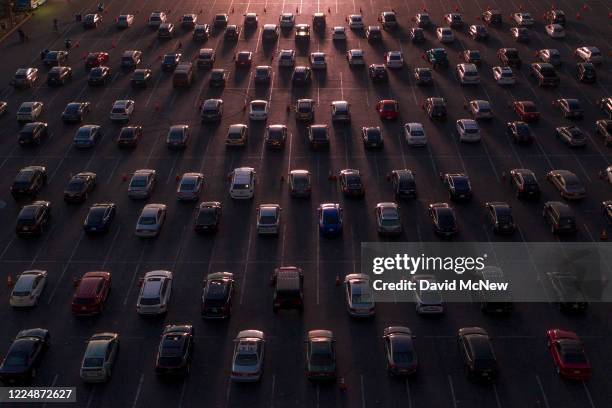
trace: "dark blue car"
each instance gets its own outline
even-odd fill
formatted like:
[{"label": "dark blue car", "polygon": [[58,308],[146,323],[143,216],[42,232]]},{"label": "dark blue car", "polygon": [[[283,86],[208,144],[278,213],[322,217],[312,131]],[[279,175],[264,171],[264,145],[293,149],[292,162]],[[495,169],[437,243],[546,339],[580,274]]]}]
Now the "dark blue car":
[{"label": "dark blue car", "polygon": [[333,236],[341,234],[343,225],[342,216],[342,209],[338,203],[327,203],[325,204],[321,204],[318,209],[319,217],[319,230],[322,235]]}]

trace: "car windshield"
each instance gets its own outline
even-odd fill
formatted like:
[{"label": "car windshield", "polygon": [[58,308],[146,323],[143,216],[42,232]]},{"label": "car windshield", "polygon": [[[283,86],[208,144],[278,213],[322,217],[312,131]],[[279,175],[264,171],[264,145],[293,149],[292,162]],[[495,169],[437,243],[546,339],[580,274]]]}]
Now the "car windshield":
[{"label": "car windshield", "polygon": [[563,359],[566,363],[573,364],[582,364],[586,363],[586,359],[584,353],[583,353],[578,350],[562,350],[562,353]]},{"label": "car windshield", "polygon": [[70,104],[66,107],[65,111],[66,113],[71,114],[78,113],[79,111],[80,105],[76,104]]},{"label": "car windshield", "polygon": [[455,189],[460,190],[465,190],[469,189],[469,184],[466,178],[455,178],[453,181],[453,182]]},{"label": "car windshield", "polygon": [[383,108],[382,110],[386,112],[392,112],[396,110],[395,104],[393,103],[385,103],[384,105],[383,103]]},{"label": "car windshield", "polygon": [[[141,72],[143,71],[134,73],[134,79],[139,80],[144,80],[145,78],[145,72]],[[119,113],[118,111],[117,113]]]},{"label": "car windshield", "polygon": [[340,221],[339,220],[338,214],[334,211],[325,211],[323,214],[323,223],[326,224],[336,224]]},{"label": "car windshield", "polygon": [[131,188],[138,187],[145,187],[146,185],[146,179],[144,178],[135,178],[131,181],[130,186]]},{"label": "car windshield", "polygon": [[138,225],[155,225],[157,221],[156,218],[157,217],[149,216],[141,216],[138,223],[140,224]]},{"label": "car windshield", "polygon": [[23,106],[19,108],[19,113],[30,113],[32,111],[32,107],[30,106]]},{"label": "car windshield", "polygon": [[363,289],[361,286],[357,285],[358,286],[353,286],[353,290],[351,296],[352,304],[356,305],[361,304],[368,304],[372,302],[372,298],[370,293],[368,292],[363,292],[364,287]]},{"label": "car windshield", "polygon": [[310,103],[305,103],[299,103],[298,106],[298,111],[301,113],[307,113],[311,111],[311,107]]},{"label": "car windshield", "polygon": [[400,363],[398,364],[404,363],[404,364],[413,362],[414,356],[414,355],[412,351],[406,349],[402,348],[398,350],[394,350],[393,355],[393,359],[395,363]]},{"label": "car windshield", "polygon": [[92,208],[87,217],[87,222],[90,223],[96,223],[101,222],[103,218],[105,213],[105,209],[101,208]]},{"label": "car windshield", "polygon": [[27,359],[28,357],[26,353],[21,351],[12,352],[7,355],[3,363],[4,366],[9,367],[22,367],[27,365]]},{"label": "car windshield", "polygon": [[322,140],[326,140],[327,138],[327,130],[324,128],[316,128],[312,129],[311,127],[312,131],[312,135],[313,139]]},{"label": "car windshield", "polygon": [[259,218],[259,222],[262,224],[275,224],[277,221],[277,219],[276,215],[272,214],[261,214]]},{"label": "car windshield", "polygon": [[366,136],[368,140],[375,141],[380,139],[381,135],[380,131],[376,129],[368,129],[366,133]]},{"label": "car windshield", "polygon": [[383,218],[381,221],[381,225],[387,227],[393,227],[399,225],[399,219],[395,218],[396,219],[387,218]]},{"label": "car windshield", "polygon": [[253,366],[257,364],[258,360],[257,354],[253,353],[240,353],[236,355],[236,357],[235,361],[237,365],[246,366]]},{"label": "car windshield", "polygon": [[83,129],[79,129],[76,135],[76,139],[81,140],[87,140],[89,139],[92,132],[91,132],[89,128],[85,128]]},{"label": "car windshield", "polygon": [[78,192],[82,190],[84,185],[84,180],[80,179],[71,180],[67,187],[66,190],[70,192]]},{"label": "car windshield", "polygon": [[83,362],[83,367],[86,368],[91,368],[102,367],[104,360],[103,358],[85,358]]}]

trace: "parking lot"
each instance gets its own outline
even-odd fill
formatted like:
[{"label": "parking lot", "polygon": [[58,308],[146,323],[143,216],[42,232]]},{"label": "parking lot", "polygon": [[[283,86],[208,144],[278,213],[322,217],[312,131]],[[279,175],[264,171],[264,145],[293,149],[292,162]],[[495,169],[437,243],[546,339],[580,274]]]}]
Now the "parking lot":
[{"label": "parking lot", "polygon": [[[547,37],[541,17],[550,4],[537,1],[466,0],[457,6],[468,26],[489,6],[503,11],[504,26],[489,29],[490,40],[478,43],[459,30],[454,43],[447,46],[451,68],[434,70],[434,87],[416,86],[411,69],[426,65],[421,53],[439,45],[432,28],[426,31],[426,43],[412,44],[408,35],[414,14],[427,9],[435,25],[442,25],[442,14],[455,10],[456,2],[445,0],[426,2],[409,0],[261,1],[127,0],[106,2],[102,26],[85,31],[72,15],[94,10],[98,1],[52,0],[22,27],[31,40],[21,45],[16,36],[1,42],[0,99],[9,102],[8,112],[0,118],[0,238],[2,355],[20,328],[43,327],[51,331],[52,345],[39,370],[35,385],[77,386],[78,407],[395,407],[534,407],[607,408],[612,400],[610,337],[612,333],[612,309],[609,304],[592,304],[585,316],[566,316],[550,304],[518,304],[510,317],[485,316],[475,304],[448,304],[446,315],[434,319],[417,316],[413,304],[378,304],[375,318],[358,322],[347,315],[343,288],[335,281],[358,269],[361,242],[379,241],[374,214],[376,203],[395,200],[387,175],[394,169],[412,168],[416,176],[419,199],[400,202],[404,231],[399,241],[438,241],[427,213],[427,205],[449,198],[439,174],[464,171],[470,178],[475,198],[470,203],[454,204],[460,231],[455,240],[481,242],[504,240],[528,243],[557,240],[541,216],[544,201],[560,199],[557,190],[543,178],[550,169],[571,169],[587,187],[587,199],[570,205],[576,214],[578,233],[569,240],[598,241],[605,225],[600,202],[610,199],[610,184],[598,175],[610,165],[611,151],[594,132],[595,121],[604,117],[596,102],[611,95],[610,42],[612,3],[602,0],[556,2],[568,15],[567,38],[558,41]],[[18,239],[13,228],[20,206],[9,193],[15,175],[23,166],[46,165],[49,178],[39,197],[53,202],[51,229],[37,239]],[[161,40],[145,25],[150,12],[163,10],[175,24],[186,12],[209,24],[216,13],[229,13],[231,24],[241,24],[245,12],[258,12],[259,29],[235,43],[226,43],[218,32],[203,45],[192,41],[190,33],[179,28],[173,40]],[[163,382],[154,375],[154,359],[162,327],[169,323],[193,323],[197,338],[191,374],[185,381]],[[457,328],[481,325],[491,334],[501,373],[495,385],[474,384],[466,378],[456,344]],[[584,341],[594,371],[587,383],[560,380],[545,345],[545,331],[555,326],[576,331]],[[345,393],[335,384],[312,384],[304,376],[304,338],[309,329],[332,329],[337,338],[338,373],[348,384]],[[127,184],[133,171],[144,168],[157,169],[158,183],[148,203],[167,203],[168,218],[159,237],[149,241],[134,236],[134,226],[144,203],[127,198]],[[160,72],[161,56],[178,50],[190,61],[203,46],[217,49],[216,66],[230,70],[226,87],[212,90],[208,85],[209,70],[198,70],[191,88],[173,89],[171,74]],[[263,329],[268,339],[262,382],[244,385],[229,383],[233,339],[240,329]],[[78,372],[86,341],[94,332],[118,331],[122,348],[108,385],[83,386]],[[206,179],[201,201],[221,201],[224,215],[217,235],[199,236],[192,230],[196,205],[176,201],[177,176],[189,171],[202,172]],[[420,363],[417,378],[405,380],[387,376],[381,336],[385,327],[404,324],[413,330]],[[233,272],[238,283],[232,318],[226,322],[208,322],[199,317],[203,277],[216,270]],[[112,272],[112,293],[98,318],[74,318],[70,309],[74,278],[94,269]],[[156,268],[174,271],[174,284],[169,311],[163,319],[142,319],[135,311],[140,276]],[[271,272],[280,265],[299,265],[305,273],[305,306],[303,315],[291,312],[272,313]],[[292,30],[282,32],[278,42],[262,43],[260,30],[264,23],[277,23],[280,12],[294,12],[298,23],[309,23],[317,10],[328,14],[325,36],[313,35],[308,48],[296,47]],[[10,290],[3,282],[27,269],[47,269],[50,278],[40,304],[32,310],[12,310],[7,303]],[[345,24],[347,14],[362,14],[367,24],[375,24],[380,11],[394,9],[401,25],[396,32],[384,32],[381,44],[369,44],[362,32],[348,30],[347,42],[332,42],[329,27]],[[63,125],[60,116],[67,102],[90,101],[93,109],[87,122],[102,125],[105,134],[95,149],[79,151],[71,143],[78,125]],[[45,104],[42,120],[49,122],[50,138],[34,149],[17,145],[18,126],[14,115],[21,102],[39,100]],[[555,138],[554,128],[566,123],[551,101],[564,97],[580,99],[586,112],[579,126],[588,134],[587,148],[572,150]],[[514,145],[505,133],[505,123],[516,118],[507,103],[525,98],[536,102],[543,117],[532,128],[537,142],[530,146]],[[286,108],[303,96],[316,100],[316,122],[331,125],[330,150],[311,151],[304,126]],[[324,51],[328,59],[327,72],[315,72],[310,87],[292,88],[290,70],[277,67],[276,54],[283,48],[296,48],[297,65],[308,65],[309,52]],[[108,116],[116,99],[133,99],[137,105],[131,123],[142,125],[145,133],[135,150],[120,150],[114,141],[120,129]],[[406,67],[389,71],[389,84],[373,84],[364,68],[349,68],[344,53],[350,48],[363,48],[366,64],[382,62],[386,50],[403,50]],[[490,100],[496,118],[481,125],[482,141],[476,144],[460,144],[454,120],[470,117],[463,105],[472,99]],[[541,90],[527,72],[537,49],[558,48],[563,58],[560,87]],[[72,81],[61,87],[48,87],[39,54],[42,49],[63,49],[65,37],[73,41],[69,62],[75,72]],[[265,124],[250,122],[244,107],[255,98],[271,103],[267,124],[286,124],[291,132],[283,151],[267,150],[263,140]],[[83,233],[82,223],[91,203],[111,201],[117,204],[117,218],[107,235],[92,238]],[[497,86],[490,72],[498,62],[495,51],[504,46],[518,48],[524,63],[514,87]],[[596,45],[605,56],[594,85],[581,84],[575,79],[573,50],[584,45]],[[485,221],[485,201],[508,201],[519,229],[510,237],[497,237]],[[339,202],[343,205],[345,226],[342,236],[331,240],[318,235],[316,207],[323,202]],[[512,168],[531,168],[539,178],[543,197],[535,203],[517,200],[507,177]],[[477,48],[482,53],[481,85],[462,88],[453,74],[460,50]],[[143,66],[153,69],[153,82],[145,89],[130,88],[131,74],[119,70],[121,53],[129,48],[143,50]],[[85,204],[64,204],[63,191],[71,176],[82,171],[95,171],[100,182]],[[82,58],[89,51],[109,51],[112,81],[103,87],[89,88]],[[227,173],[241,165],[256,168],[258,178],[254,200],[231,200]],[[261,203],[279,203],[284,211],[279,237],[258,237],[255,227],[256,206]],[[361,170],[367,192],[363,200],[347,200],[329,175],[348,167]],[[530,43],[517,45],[509,35],[509,14],[522,8],[537,18]],[[284,178],[291,169],[308,169],[314,178],[310,200],[291,199]],[[43,76],[33,89],[18,91],[7,85],[18,67],[37,66]],[[223,98],[226,110],[220,124],[200,123],[198,105],[207,98]],[[188,124],[193,131],[185,151],[170,151],[165,144],[167,129],[174,124]],[[225,145],[226,128],[233,123],[248,123],[251,133],[246,148],[229,150]],[[448,120],[432,123],[420,106],[424,98],[441,95],[448,103]],[[423,122],[429,143],[421,149],[407,146],[401,130],[404,122]],[[381,126],[386,141],[383,150],[364,150],[360,134],[361,126]],[[351,102],[351,125],[331,124],[330,102],[343,99]],[[376,101],[390,98],[400,101],[399,120],[381,122],[375,110]],[[270,86],[255,85],[251,76],[255,65],[272,65],[274,72]],[[232,59],[235,51],[253,51],[253,69],[236,69]],[[133,27],[117,31],[114,17],[128,13],[137,15]],[[60,19],[60,33],[53,33],[52,19]]]}]

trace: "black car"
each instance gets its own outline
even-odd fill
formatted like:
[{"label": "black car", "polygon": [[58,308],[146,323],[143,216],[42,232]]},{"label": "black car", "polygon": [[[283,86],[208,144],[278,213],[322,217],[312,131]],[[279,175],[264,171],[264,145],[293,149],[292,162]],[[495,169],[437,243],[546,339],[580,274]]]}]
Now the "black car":
[{"label": "black car", "polygon": [[449,65],[448,54],[444,48],[435,48],[427,51],[423,54],[423,58],[428,62],[435,68],[440,67],[448,67]]},{"label": "black car", "polygon": [[489,336],[485,330],[479,327],[468,327],[459,329],[458,334],[458,346],[469,378],[491,381],[495,380],[498,374],[498,365]]},{"label": "black car", "polygon": [[152,79],[152,70],[148,69],[136,69],[133,73],[132,77],[130,81],[133,87],[146,87]]},{"label": "black car", "polygon": [[434,230],[437,234],[443,237],[450,237],[458,232],[456,217],[453,209],[448,203],[433,203],[429,204],[428,211],[429,216],[433,224]]},{"label": "black car", "polygon": [[173,53],[171,54],[166,54],[164,55],[162,60],[161,67],[164,72],[172,72],[178,65],[181,61],[182,54],[180,53]]},{"label": "black car", "polygon": [[387,363],[387,370],[391,375],[400,376],[408,376],[416,373],[418,365],[418,360],[413,340],[414,336],[409,328],[400,326],[392,326],[384,329],[384,333],[383,337],[385,349],[385,355]]},{"label": "black car", "polygon": [[500,48],[497,53],[498,58],[503,66],[507,66],[516,68],[520,70],[522,63],[522,59],[521,59],[517,49],[513,48]]},{"label": "black car", "polygon": [[49,223],[51,216],[51,204],[47,201],[36,201],[29,205],[25,205],[21,210],[17,218],[16,231],[17,234],[22,236],[35,235],[39,235],[45,230]]},{"label": "black car", "polygon": [[584,110],[579,100],[574,98],[561,98],[553,101],[553,105],[559,109],[565,119],[582,119],[584,115]]},{"label": "black car", "polygon": [[303,299],[303,282],[304,278],[302,269],[293,266],[277,267],[272,276],[271,280],[274,287],[273,304],[273,312],[277,313],[279,309],[296,309],[301,312],[303,311],[304,302]]},{"label": "black car", "polygon": [[266,84],[270,82],[272,77],[272,67],[268,66],[257,66],[255,69],[255,74],[254,72],[253,78],[254,82],[258,84]]},{"label": "black car", "polygon": [[280,149],[284,148],[287,139],[288,131],[286,125],[270,125],[266,127],[264,139],[267,148],[272,149]]},{"label": "black car", "polygon": [[90,113],[90,102],[71,102],[67,104],[67,105],[62,114],[62,118],[63,122],[70,123],[74,122],[78,123],[83,121],[86,116]]},{"label": "black car", "polygon": [[412,42],[415,43],[421,43],[425,41],[425,37],[423,28],[417,27],[412,27],[409,31],[410,37]]},{"label": "black car", "polygon": [[472,199],[472,191],[470,182],[468,176],[462,173],[448,173],[444,175],[444,184],[448,191],[449,195],[449,199],[455,201],[468,201]]},{"label": "black car", "polygon": [[544,204],[543,212],[543,216],[549,225],[552,233],[557,235],[562,233],[573,234],[576,232],[576,221],[574,213],[568,205],[559,201],[549,201]]},{"label": "black car", "polygon": [[56,85],[63,85],[67,82],[72,79],[72,68],[65,66],[56,66],[51,68],[47,75],[47,84],[51,86]]},{"label": "black car", "polygon": [[213,232],[217,231],[221,220],[222,212],[222,207],[220,202],[203,202],[199,205],[195,220],[195,225],[194,227],[196,232]]},{"label": "black car", "polygon": [[288,180],[290,195],[295,198],[307,198],[311,196],[312,188],[312,184],[311,179],[310,172],[306,170],[292,170],[289,174],[289,180]]},{"label": "black car", "polygon": [[93,191],[97,183],[97,174],[90,172],[82,172],[73,176],[64,190],[64,201],[68,203],[79,203],[85,201],[91,191]]},{"label": "black car", "polygon": [[485,206],[487,218],[492,225],[494,233],[501,234],[512,234],[516,229],[510,206],[504,202],[487,202]]},{"label": "black car", "polygon": [[193,351],[195,331],[192,325],[167,325],[164,329],[160,341],[156,358],[155,371],[157,375],[188,375],[189,373]]},{"label": "black car", "polygon": [[393,191],[397,199],[398,198],[416,198],[417,194],[416,183],[414,175],[412,171],[407,169],[400,169],[391,171],[390,180],[393,186]]},{"label": "black car", "polygon": [[559,76],[555,70],[553,65],[549,63],[532,63],[531,66],[530,75],[536,78],[540,87],[555,87],[560,84],[560,80]]},{"label": "black car", "polygon": [[39,145],[48,135],[48,124],[45,122],[31,122],[25,124],[19,133],[18,140],[19,145],[23,146],[32,145]]},{"label": "black car", "polygon": [[241,30],[239,26],[235,25],[227,25],[225,29],[224,35],[224,39],[230,41],[237,41],[240,35]]},{"label": "black car", "polygon": [[50,343],[50,335],[48,330],[39,328],[20,331],[11,345],[0,366],[0,380],[4,385],[21,384],[27,383],[35,377],[36,370],[42,359],[42,358]]},{"label": "black car", "polygon": [[116,214],[116,205],[113,203],[95,203],[89,210],[83,225],[84,231],[88,234],[99,234],[108,232],[112,222]]},{"label": "black car", "polygon": [[88,83],[90,86],[103,85],[107,83],[110,79],[110,75],[111,71],[109,67],[105,66],[99,66],[91,69],[88,75]]},{"label": "black car", "polygon": [[42,166],[27,166],[29,167],[22,168],[16,176],[11,187],[11,193],[14,198],[18,199],[22,197],[35,198],[39,191],[47,183],[47,169]]},{"label": "black car", "polygon": [[369,148],[382,148],[384,144],[381,128],[377,126],[375,127],[369,126],[371,127],[362,127],[362,138],[364,145],[364,147]]},{"label": "black car", "polygon": [[308,129],[310,146],[314,149],[321,147],[325,148],[329,147],[330,142],[329,133],[329,129],[328,125],[320,124],[311,125]]},{"label": "black car", "polygon": [[121,128],[119,135],[116,142],[117,142],[118,147],[130,147],[128,148],[136,147],[143,133],[142,126],[136,125],[131,126],[126,126]]},{"label": "black car", "polygon": [[414,68],[413,76],[417,85],[429,85],[433,84],[433,74],[431,68],[422,67]]},{"label": "black car", "polygon": [[591,63],[586,62],[582,62],[577,64],[577,77],[580,82],[587,83],[595,83],[597,79],[596,71],[594,65]]},{"label": "black car", "polygon": [[583,281],[570,272],[551,272],[547,274],[554,297],[555,302],[558,306],[560,311],[566,313],[584,313],[588,308],[588,302],[583,290]]},{"label": "black car", "polygon": [[201,314],[204,319],[220,319],[231,317],[232,302],[235,284],[233,274],[228,272],[217,272],[208,275],[205,279],[201,302]]},{"label": "black car", "polygon": [[296,66],[292,74],[291,80],[293,85],[305,85],[309,83],[311,79],[311,70],[309,67],[301,66]]},{"label": "black car", "polygon": [[529,144],[533,143],[534,139],[528,124],[524,122],[520,121],[513,121],[507,123],[506,129],[507,133],[511,138],[514,143]]},{"label": "black car", "polygon": [[345,169],[340,171],[339,179],[340,187],[343,194],[348,197],[363,197],[365,194],[365,190],[360,172],[354,169]]},{"label": "black car", "polygon": [[534,172],[528,169],[517,169],[519,168],[510,170],[510,182],[516,193],[517,198],[532,198],[537,199],[540,195],[540,186]]},{"label": "black car", "polygon": [[226,14],[216,14],[213,19],[213,24],[214,28],[225,28],[227,25],[229,20],[229,16]]},{"label": "black car", "polygon": [[228,76],[226,69],[212,69],[211,71],[209,83],[211,87],[224,87]]},{"label": "black car", "polygon": [[369,76],[373,82],[387,82],[388,80],[388,75],[387,70],[384,64],[371,64],[368,69]]},{"label": "black car", "polygon": [[423,102],[422,107],[426,112],[429,118],[433,120],[434,119],[445,119],[447,116],[447,112],[446,103],[444,98],[438,97],[429,97]]}]

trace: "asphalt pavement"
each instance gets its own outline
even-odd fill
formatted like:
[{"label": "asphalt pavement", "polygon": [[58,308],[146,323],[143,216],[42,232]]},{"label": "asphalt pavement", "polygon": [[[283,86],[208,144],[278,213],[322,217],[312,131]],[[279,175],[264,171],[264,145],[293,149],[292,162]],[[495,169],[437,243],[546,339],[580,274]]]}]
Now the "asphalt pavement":
[{"label": "asphalt pavement", "polygon": [[[43,327],[50,329],[53,343],[39,370],[35,385],[76,386],[78,403],[69,407],[379,407],[606,408],[612,400],[611,305],[594,303],[583,317],[564,316],[551,304],[517,304],[511,317],[484,316],[476,304],[449,304],[445,316],[433,319],[417,316],[413,304],[378,304],[375,319],[357,322],[347,315],[343,290],[335,280],[358,270],[361,242],[385,241],[376,234],[375,204],[395,199],[387,175],[394,169],[409,168],[415,172],[419,199],[400,203],[404,232],[399,241],[438,241],[426,212],[428,203],[449,199],[439,174],[449,172],[467,172],[475,195],[471,203],[455,205],[460,231],[456,241],[515,241],[520,244],[557,240],[541,216],[543,202],[560,197],[543,176],[551,169],[573,170],[587,187],[587,199],[570,205],[576,213],[578,233],[568,240],[598,241],[605,225],[599,206],[610,197],[610,185],[598,176],[611,163],[611,151],[594,132],[594,122],[603,117],[596,100],[612,95],[610,18],[612,3],[604,0],[556,2],[568,15],[567,39],[554,41],[546,35],[541,17],[550,4],[537,1],[466,0],[457,6],[469,26],[489,6],[503,10],[504,26],[491,29],[488,42],[475,42],[462,30],[448,47],[451,69],[434,71],[434,87],[418,87],[410,75],[414,67],[427,66],[420,54],[438,45],[433,29],[427,30],[425,44],[411,44],[408,34],[413,14],[427,9],[436,25],[442,25],[442,15],[456,8],[455,1],[370,0],[336,1],[214,1],[108,0],[100,28],[85,31],[73,16],[94,10],[98,1],[51,0],[22,27],[31,40],[20,45],[17,35],[0,44],[0,99],[9,102],[8,112],[0,118],[0,213],[1,321],[0,352],[4,353],[16,333],[22,328]],[[46,165],[50,180],[39,196],[53,203],[52,227],[41,238],[25,240],[15,237],[14,222],[20,208],[8,191],[18,169],[31,164]],[[527,64],[539,48],[555,47],[562,53],[561,84],[557,89],[540,89],[523,66],[513,88],[498,87],[490,73],[497,62],[496,49],[516,46]],[[154,359],[162,327],[169,323],[193,323],[197,336],[191,375],[185,381],[165,382],[155,377]],[[477,324],[490,332],[502,372],[496,385],[473,384],[466,378],[456,345],[456,329]],[[544,342],[547,328],[573,329],[582,337],[593,367],[593,378],[584,384],[559,379]],[[339,375],[344,378],[348,389],[310,383],[304,376],[304,340],[308,329],[332,329],[337,337]],[[156,168],[159,180],[150,202],[168,204],[168,218],[159,237],[146,241],[134,236],[135,223],[144,203],[128,199],[126,178],[140,168]],[[258,384],[238,385],[229,382],[233,337],[247,327],[263,330],[268,338],[263,379]],[[209,70],[198,70],[191,88],[173,89],[171,75],[160,71],[160,57],[175,50],[191,61],[203,46],[217,49],[216,66],[231,71],[226,87],[219,90],[208,87]],[[81,384],[79,370],[87,338],[101,331],[116,331],[121,336],[121,350],[109,384],[91,386]],[[202,200],[223,202],[221,229],[215,236],[197,236],[193,230],[194,205],[176,201],[177,176],[189,170],[205,173]],[[415,333],[420,365],[417,378],[403,381],[387,376],[381,336],[385,326],[406,324]],[[234,272],[238,283],[232,318],[226,323],[201,321],[200,300],[203,277],[216,270]],[[231,24],[241,24],[244,12],[258,12],[259,28],[232,45],[218,32],[202,46],[177,24],[183,14],[192,12],[209,24],[216,13],[229,13]],[[112,292],[101,316],[90,319],[74,318],[70,309],[74,279],[91,270],[112,271]],[[154,269],[172,270],[175,278],[169,311],[163,319],[141,319],[135,312],[139,278]],[[303,313],[272,313],[271,272],[279,265],[296,265],[305,270],[305,308]],[[32,268],[48,270],[49,283],[39,305],[30,311],[10,310],[5,277]],[[310,23],[314,12],[326,12],[328,29],[323,36],[313,35],[308,48],[296,47],[292,31],[283,32],[276,43],[262,43],[260,31],[264,23],[276,23],[282,11],[296,13],[297,23]],[[382,44],[369,44],[362,32],[349,30],[347,43],[332,42],[329,27],[345,24],[347,14],[362,13],[367,24],[375,24],[380,11],[395,9],[401,25],[396,32],[384,32]],[[70,101],[91,101],[93,111],[87,122],[103,125],[104,137],[94,149],[80,152],[71,146],[77,126],[63,124],[59,115]],[[579,98],[586,111],[580,125],[588,136],[588,147],[573,151],[554,137],[554,128],[565,121],[551,103],[560,97]],[[18,124],[13,116],[22,101],[44,101],[43,121],[48,121],[51,137],[36,149],[21,148],[17,143]],[[516,118],[507,103],[523,99],[535,100],[543,116],[533,129],[537,142],[530,146],[515,146],[505,133],[505,123]],[[308,52],[325,51],[329,62],[326,72],[315,72],[311,86],[299,90],[291,87],[291,70],[279,69],[275,56],[282,48],[296,48],[298,65],[308,65]],[[305,129],[286,108],[303,96],[317,102],[316,122],[331,125],[330,151],[311,151]],[[119,150],[114,141],[120,128],[109,120],[110,109],[117,98],[137,101],[132,123],[144,126],[144,136],[134,151]],[[496,119],[481,126],[482,142],[471,145],[459,144],[454,120],[469,117],[463,105],[474,98],[491,101]],[[389,84],[372,84],[366,70],[347,66],[345,50],[362,47],[367,64],[383,61],[385,50],[403,50],[406,67],[389,71]],[[271,104],[267,124],[287,124],[291,134],[283,151],[268,151],[263,144],[264,124],[249,122],[244,106],[252,99],[266,99]],[[66,37],[73,41],[69,62],[75,73],[70,84],[48,88],[39,55],[42,49],[62,49]],[[575,80],[573,49],[585,45],[597,45],[605,54],[596,85],[583,85]],[[91,203],[115,201],[119,214],[108,235],[92,238],[83,234],[82,223]],[[484,201],[510,202],[519,230],[510,238],[495,236],[485,222]],[[345,228],[340,239],[319,238],[315,208],[322,202],[339,202],[344,206]],[[531,168],[539,178],[544,193],[538,202],[517,201],[507,178],[510,168]],[[481,86],[461,88],[452,71],[461,50],[477,48],[482,52]],[[66,205],[62,193],[71,175],[87,170],[97,173],[100,184],[83,205]],[[239,201],[229,198],[227,173],[239,166],[255,167],[258,177],[254,200]],[[153,79],[147,89],[131,89],[130,74],[119,70],[121,54],[126,49],[143,50],[143,66],[153,69]],[[89,88],[82,58],[90,51],[109,51],[112,81],[104,87]],[[282,233],[277,237],[259,237],[255,228],[256,204],[273,202],[283,206]],[[345,168],[358,168],[364,176],[366,194],[363,200],[346,200],[330,176]],[[522,7],[537,19],[530,44],[516,44],[510,36],[508,15]],[[290,199],[286,181],[280,178],[292,169],[309,169],[313,176],[313,196],[308,200]],[[254,51],[253,65],[272,65],[275,71],[270,86],[254,85],[253,69],[235,69],[232,57],[236,51]],[[217,126],[199,122],[198,107],[202,99],[221,97],[226,105],[223,119]],[[177,27],[176,37],[162,41],[145,25],[150,12],[162,10]],[[31,90],[17,91],[7,84],[18,67],[38,66],[43,78]],[[168,150],[164,140],[171,124],[189,124],[193,130],[187,149],[180,152]],[[423,122],[430,140],[426,148],[408,147],[401,132],[403,122]],[[430,122],[420,105],[429,96],[444,96],[450,116],[446,122]],[[249,123],[249,144],[242,150],[225,148],[225,132],[232,123]],[[365,150],[359,136],[361,126],[382,126],[386,146],[380,151]],[[329,104],[336,99],[350,101],[353,119],[350,125],[332,125]],[[397,98],[401,111],[398,121],[381,122],[374,109],[378,99]],[[113,26],[116,15],[128,13],[137,15],[133,27],[122,31]],[[60,19],[60,33],[53,32],[52,18]]]}]

